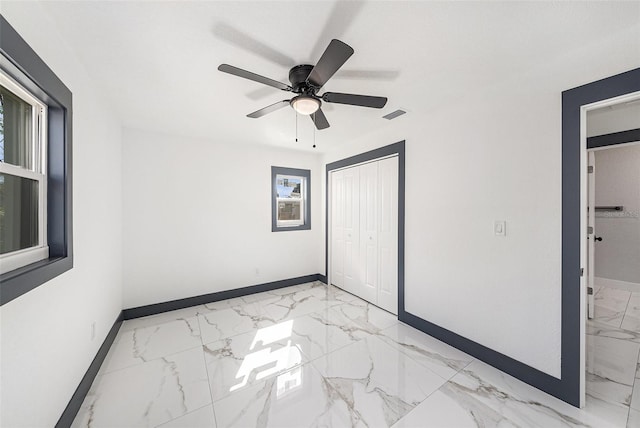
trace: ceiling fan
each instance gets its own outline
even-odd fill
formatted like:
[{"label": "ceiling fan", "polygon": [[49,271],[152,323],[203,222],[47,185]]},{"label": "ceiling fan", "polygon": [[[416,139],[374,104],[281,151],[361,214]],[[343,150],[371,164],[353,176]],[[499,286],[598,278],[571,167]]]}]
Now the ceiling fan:
[{"label": "ceiling fan", "polygon": [[384,97],[328,92],[319,96],[318,92],[354,52],[353,48],[339,40],[333,38],[315,66],[306,64],[293,66],[289,72],[290,85],[226,64],[221,64],[217,70],[257,82],[285,91],[298,94],[289,100],[283,100],[251,113],[247,117],[258,118],[289,105],[300,114],[309,115],[313,121],[317,129],[322,130],[330,126],[321,108],[322,101],[343,104],[374,108],[383,108],[388,99]]}]

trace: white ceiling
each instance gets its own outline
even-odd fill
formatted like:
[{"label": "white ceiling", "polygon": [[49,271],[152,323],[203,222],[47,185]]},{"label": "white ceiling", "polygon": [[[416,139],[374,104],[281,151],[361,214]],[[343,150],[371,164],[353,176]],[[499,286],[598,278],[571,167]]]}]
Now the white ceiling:
[{"label": "white ceiling", "polygon": [[290,94],[217,71],[218,65],[225,62],[286,83],[290,66],[303,63],[315,63],[332,37],[353,46],[355,53],[323,89],[329,91],[388,96],[387,106],[381,110],[339,105],[322,105],[332,128],[316,132],[320,148],[326,149],[390,125],[380,117],[400,107],[410,112],[396,121],[422,120],[444,103],[464,102],[464,94],[478,86],[485,86],[607,37],[611,33],[639,24],[638,3],[530,2],[382,2],[286,1],[180,2],[77,1],[44,3],[62,33],[125,126],[233,143],[262,143],[310,150],[313,126],[309,118],[299,117],[300,144],[294,143],[295,115],[289,107],[259,119],[248,119],[245,115],[279,100],[290,98]]}]

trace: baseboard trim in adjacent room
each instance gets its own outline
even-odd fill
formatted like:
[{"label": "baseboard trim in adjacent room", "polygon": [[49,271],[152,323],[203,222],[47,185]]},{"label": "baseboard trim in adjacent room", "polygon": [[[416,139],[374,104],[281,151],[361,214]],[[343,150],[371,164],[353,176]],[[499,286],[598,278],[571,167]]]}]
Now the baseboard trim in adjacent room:
[{"label": "baseboard trim in adjacent room", "polygon": [[107,355],[109,350],[115,339],[124,319],[123,311],[121,311],[114,323],[81,381],[62,414],[60,418],[56,424],[56,428],[66,428],[71,426],[86,396],[89,391],[94,380],[97,375],[102,364]]},{"label": "baseboard trim in adjacent room", "polygon": [[598,287],[604,287],[611,288],[633,292],[640,292],[640,283],[631,282],[612,279],[600,277],[594,277],[594,285]]},{"label": "baseboard trim in adjacent room", "polygon": [[315,281],[320,281],[326,283],[326,276],[319,274],[313,274],[304,276],[255,285],[246,287],[222,291],[165,302],[153,304],[123,310],[125,320],[133,319],[185,308],[248,295]]}]

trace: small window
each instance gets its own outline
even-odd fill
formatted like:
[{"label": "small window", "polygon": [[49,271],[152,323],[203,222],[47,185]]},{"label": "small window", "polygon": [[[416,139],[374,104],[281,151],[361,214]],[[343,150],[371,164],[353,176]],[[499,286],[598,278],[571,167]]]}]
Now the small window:
[{"label": "small window", "polygon": [[72,138],[73,134],[73,94],[0,13],[0,87],[2,99],[0,158],[0,290],[0,307],[73,268]]},{"label": "small window", "polygon": [[303,230],[310,229],[310,171],[300,169],[277,167],[272,167],[272,231]]},{"label": "small window", "polygon": [[46,221],[47,217],[46,136],[47,106],[5,74],[0,72],[0,259],[3,273],[49,257]]}]

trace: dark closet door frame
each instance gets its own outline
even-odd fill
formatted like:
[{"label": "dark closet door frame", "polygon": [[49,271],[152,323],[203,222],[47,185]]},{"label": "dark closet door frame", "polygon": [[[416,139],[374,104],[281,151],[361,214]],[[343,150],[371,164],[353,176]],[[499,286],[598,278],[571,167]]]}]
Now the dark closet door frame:
[{"label": "dark closet door frame", "polygon": [[326,165],[325,178],[325,275],[324,282],[329,285],[330,274],[329,269],[329,235],[330,199],[329,178],[332,171],[349,167],[387,157],[394,156],[398,156],[398,231],[397,235],[398,249],[397,257],[398,293],[398,315],[400,320],[404,311],[404,279],[405,275],[404,262],[405,254],[404,247],[405,239],[404,235],[405,227],[405,141],[403,140],[398,142],[363,153],[333,162]]}]

